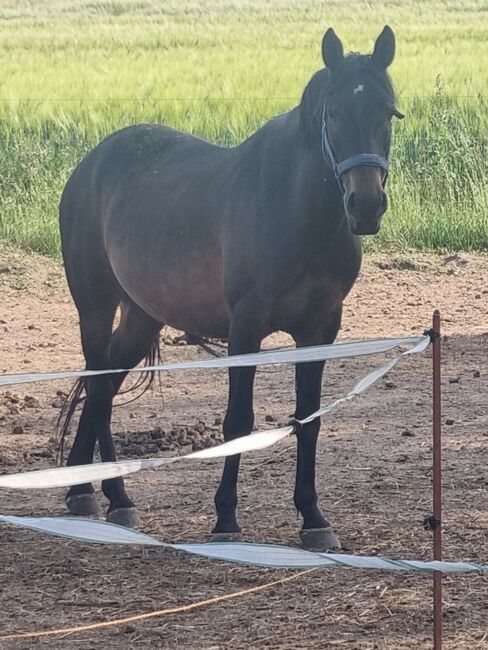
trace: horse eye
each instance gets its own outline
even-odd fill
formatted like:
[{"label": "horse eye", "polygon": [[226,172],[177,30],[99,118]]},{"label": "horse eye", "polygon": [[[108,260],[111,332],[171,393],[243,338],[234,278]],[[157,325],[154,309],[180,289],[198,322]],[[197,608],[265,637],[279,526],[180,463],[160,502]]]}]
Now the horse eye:
[{"label": "horse eye", "polygon": [[335,111],[328,111],[328,115],[331,120],[336,120],[337,118],[338,113]]}]

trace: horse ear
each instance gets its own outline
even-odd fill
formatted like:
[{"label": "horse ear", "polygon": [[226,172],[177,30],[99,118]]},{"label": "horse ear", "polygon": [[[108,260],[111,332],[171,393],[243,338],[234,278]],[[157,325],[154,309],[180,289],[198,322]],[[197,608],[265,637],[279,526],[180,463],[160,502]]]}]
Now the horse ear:
[{"label": "horse ear", "polygon": [[390,66],[393,61],[395,54],[395,36],[393,30],[387,25],[386,25],[376,41],[372,57],[373,61],[385,69]]},{"label": "horse ear", "polygon": [[342,42],[335,33],[333,29],[329,27],[324,36],[322,42],[322,56],[325,64],[331,71],[341,63],[344,58],[344,54]]}]

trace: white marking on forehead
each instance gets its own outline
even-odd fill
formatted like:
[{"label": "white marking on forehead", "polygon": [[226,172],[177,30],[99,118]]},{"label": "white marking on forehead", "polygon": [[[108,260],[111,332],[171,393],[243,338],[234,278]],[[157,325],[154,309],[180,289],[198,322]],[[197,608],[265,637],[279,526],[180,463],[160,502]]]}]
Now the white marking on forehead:
[{"label": "white marking on forehead", "polygon": [[364,90],[364,84],[360,84],[355,88],[353,90],[353,94],[355,95],[360,92],[363,92]]}]

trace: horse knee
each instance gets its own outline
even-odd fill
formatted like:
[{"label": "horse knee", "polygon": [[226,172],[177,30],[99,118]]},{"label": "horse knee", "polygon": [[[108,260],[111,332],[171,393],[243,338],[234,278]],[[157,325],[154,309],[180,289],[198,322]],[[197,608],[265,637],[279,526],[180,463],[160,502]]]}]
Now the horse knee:
[{"label": "horse knee", "polygon": [[252,409],[246,412],[234,413],[228,411],[224,419],[223,428],[224,437],[226,441],[234,439],[248,434],[252,431],[254,424],[254,413]]}]

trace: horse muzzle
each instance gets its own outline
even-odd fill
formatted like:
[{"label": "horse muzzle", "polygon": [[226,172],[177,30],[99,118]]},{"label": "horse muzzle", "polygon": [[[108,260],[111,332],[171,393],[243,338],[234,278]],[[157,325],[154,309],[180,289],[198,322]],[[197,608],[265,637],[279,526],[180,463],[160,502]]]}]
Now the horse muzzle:
[{"label": "horse muzzle", "polygon": [[357,153],[338,163],[328,134],[326,119],[325,120],[326,107],[324,102],[322,121],[322,150],[324,159],[333,172],[343,196],[344,208],[350,224],[351,232],[356,235],[374,235],[379,231],[381,219],[387,208],[388,203],[387,196],[384,190],[388,176],[389,164],[388,159],[377,153]]},{"label": "horse muzzle", "polygon": [[375,235],[379,231],[383,214],[387,211],[388,201],[386,193],[382,189],[373,194],[367,193],[364,194],[352,191],[346,192],[344,196],[344,205],[352,233],[356,235]]}]

